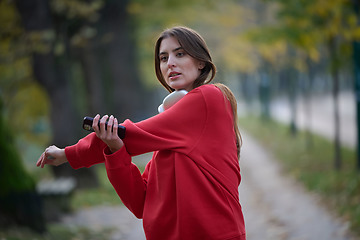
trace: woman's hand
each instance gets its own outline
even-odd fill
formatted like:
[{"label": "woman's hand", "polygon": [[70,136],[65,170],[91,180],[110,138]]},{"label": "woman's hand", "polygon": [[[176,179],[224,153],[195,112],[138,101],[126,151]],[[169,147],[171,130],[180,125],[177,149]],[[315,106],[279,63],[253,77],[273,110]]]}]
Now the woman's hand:
[{"label": "woman's hand", "polygon": [[42,169],[45,165],[46,164],[56,166],[58,166],[64,163],[68,162],[68,161],[65,154],[65,150],[63,149],[61,149],[53,145],[53,146],[48,147],[42,154],[38,160],[36,165],[39,167],[39,165]]},{"label": "woman's hand", "polygon": [[[109,118],[108,115],[103,116],[100,120],[100,114],[97,114],[94,118],[94,119],[92,127],[94,130],[98,138],[100,138],[103,142],[107,144],[111,152],[113,153],[117,151],[122,148],[124,144],[122,140],[119,138],[118,133],[118,120],[111,115]],[[108,119],[107,128],[105,131],[105,124]],[[100,129],[98,126],[99,120],[100,122]]]}]

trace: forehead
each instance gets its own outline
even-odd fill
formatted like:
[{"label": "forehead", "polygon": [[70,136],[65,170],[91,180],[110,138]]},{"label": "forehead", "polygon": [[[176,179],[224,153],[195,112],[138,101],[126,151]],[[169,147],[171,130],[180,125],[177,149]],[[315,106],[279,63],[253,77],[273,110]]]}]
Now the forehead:
[{"label": "forehead", "polygon": [[166,37],[168,38],[164,38],[161,42],[159,50],[159,54],[168,53],[177,49],[181,46],[178,40],[174,37]]}]

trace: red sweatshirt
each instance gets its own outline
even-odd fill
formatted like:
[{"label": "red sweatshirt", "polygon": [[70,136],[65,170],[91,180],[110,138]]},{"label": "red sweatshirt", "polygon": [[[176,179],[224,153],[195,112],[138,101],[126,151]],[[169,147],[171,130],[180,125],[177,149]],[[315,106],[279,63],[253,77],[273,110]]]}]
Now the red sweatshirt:
[{"label": "red sweatshirt", "polygon": [[[166,240],[181,239],[185,240],[214,239],[224,240],[237,239],[245,239],[245,227],[239,197],[238,188],[241,179],[236,147],[232,110],[229,102],[218,88],[213,85],[204,85],[191,91],[182,99],[168,110],[149,119],[136,123],[126,120],[123,124],[126,128],[125,146],[112,155],[104,143],[93,133],[80,140],[77,144],[66,148],[65,152],[69,162],[73,168],[88,167],[97,163],[105,162],[108,178],[123,202],[136,217],[143,218],[144,231],[148,240]],[[138,169],[131,161],[131,156],[142,154],[148,152],[155,152],[142,175]]]}]

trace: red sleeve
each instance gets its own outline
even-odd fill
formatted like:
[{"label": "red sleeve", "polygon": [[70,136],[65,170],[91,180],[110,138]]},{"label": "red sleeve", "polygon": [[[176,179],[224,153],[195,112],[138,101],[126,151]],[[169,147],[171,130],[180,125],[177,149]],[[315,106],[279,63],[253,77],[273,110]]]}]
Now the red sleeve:
[{"label": "red sleeve", "polygon": [[106,147],[104,154],[106,159],[105,163],[108,177],[111,183],[122,201],[127,208],[138,218],[142,218],[146,191],[147,178],[151,162],[148,163],[142,176],[136,165],[131,162],[131,156],[127,152],[125,146],[118,151],[112,154],[111,154]]},{"label": "red sleeve", "polygon": [[169,109],[153,117],[137,123],[133,123],[129,120],[126,120],[123,124],[127,130],[124,142],[127,150],[130,155],[137,155],[149,152],[164,150],[171,150],[186,153],[190,152],[197,144],[204,129],[207,118],[207,109],[204,97],[200,89],[195,89],[190,92],[181,100]]},{"label": "red sleeve", "polygon": [[131,157],[127,152],[125,147],[123,147],[118,151],[113,154],[110,153],[108,147],[102,140],[97,137],[95,133],[91,133],[82,139],[76,144],[65,148],[65,153],[70,164],[75,169],[83,167],[89,167],[95,164],[105,162],[106,169],[109,180],[124,204],[138,218],[142,218],[142,215],[146,190],[147,177],[150,164],[149,162],[142,176],[136,165],[131,162]]},{"label": "red sleeve", "polygon": [[79,140],[77,144],[71,146],[65,147],[65,153],[69,163],[73,169],[78,169],[84,167],[89,167],[96,164],[101,163],[105,161],[103,151],[107,146],[102,140],[97,137],[95,133],[92,133]]},{"label": "red sleeve", "polygon": [[[190,151],[197,143],[205,125],[207,114],[206,103],[200,89],[194,89],[176,104],[172,107],[164,112],[146,120],[136,123],[126,120],[123,124],[126,128],[126,135],[124,142],[128,153],[132,156],[165,149],[174,150],[186,153]],[[77,169],[83,167],[89,167],[95,164],[101,163],[105,161],[103,154],[104,149],[107,147],[105,143],[97,137],[95,133],[91,133],[82,139],[76,144],[65,148],[65,154],[72,168]]]}]

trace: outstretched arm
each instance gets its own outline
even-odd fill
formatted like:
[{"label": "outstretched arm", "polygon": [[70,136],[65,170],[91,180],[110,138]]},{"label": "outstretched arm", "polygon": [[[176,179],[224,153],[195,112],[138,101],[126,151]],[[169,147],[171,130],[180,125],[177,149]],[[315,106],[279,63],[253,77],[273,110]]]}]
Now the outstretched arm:
[{"label": "outstretched arm", "polygon": [[66,147],[65,149],[61,149],[55,146],[48,147],[40,157],[36,165],[43,168],[47,164],[57,166],[67,162],[75,169],[85,167],[89,167],[95,164],[102,163],[105,161],[103,154],[104,149],[107,145],[111,152],[118,151],[123,145],[123,141],[116,135],[112,132],[117,132],[117,121],[114,117],[110,117],[108,125],[116,124],[113,128],[109,128],[105,131],[105,123],[108,117],[104,116],[100,121],[100,129],[97,125],[101,116],[97,115],[94,120],[94,127],[95,133],[92,133],[81,139],[80,139],[78,143],[74,145]]}]

